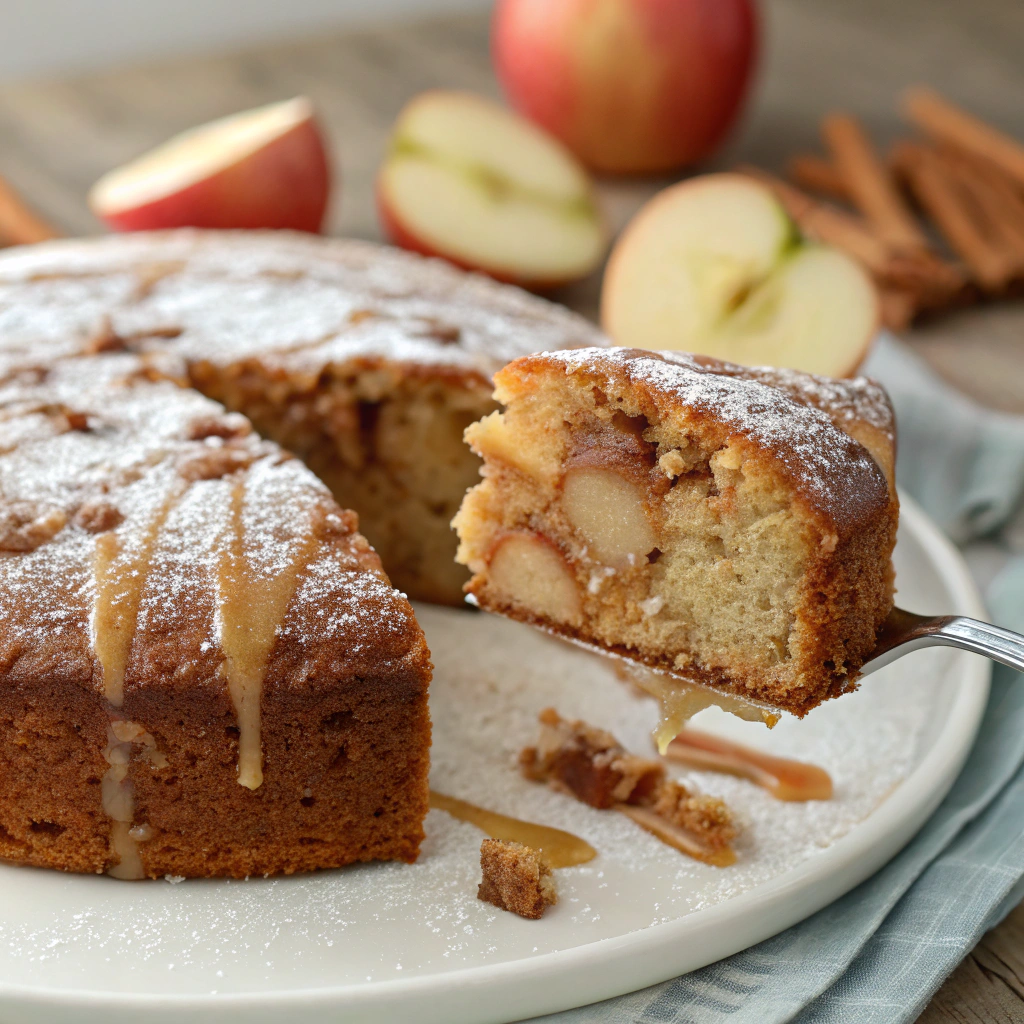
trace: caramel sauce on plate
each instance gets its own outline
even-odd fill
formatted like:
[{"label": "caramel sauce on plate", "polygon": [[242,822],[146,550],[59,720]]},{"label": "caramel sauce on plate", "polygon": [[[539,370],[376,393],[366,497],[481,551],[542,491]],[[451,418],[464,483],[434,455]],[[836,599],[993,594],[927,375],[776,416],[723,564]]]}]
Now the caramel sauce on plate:
[{"label": "caramel sauce on plate", "polygon": [[833,794],[832,779],[822,768],[807,763],[776,757],[708,733],[686,728],[671,741],[664,753],[667,758],[690,767],[726,773],[746,778],[770,792],[777,800],[797,802],[830,799]]},{"label": "caramel sauce on plate", "polygon": [[533,848],[542,850],[553,868],[564,868],[589,862],[597,856],[597,851],[583,839],[565,831],[503,815],[477,806],[468,802],[430,790],[430,807],[445,811],[457,819],[475,825],[493,839],[517,842]]}]

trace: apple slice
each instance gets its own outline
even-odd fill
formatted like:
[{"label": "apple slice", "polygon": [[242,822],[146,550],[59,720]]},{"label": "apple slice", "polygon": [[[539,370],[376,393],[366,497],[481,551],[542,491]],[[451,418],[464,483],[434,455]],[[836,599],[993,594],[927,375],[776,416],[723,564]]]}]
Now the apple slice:
[{"label": "apple slice", "polygon": [[540,534],[527,531],[514,531],[500,538],[490,553],[488,560],[489,584],[498,598],[534,615],[559,623],[579,625],[581,617],[581,602],[576,582],[568,565],[556,546]]},{"label": "apple slice", "polygon": [[132,231],[190,226],[210,228],[282,228],[319,232],[330,195],[331,177],[323,141],[310,101],[304,96],[226,117],[184,132],[132,162],[103,176],[90,191],[89,202],[94,212],[116,231]]},{"label": "apple slice", "polygon": [[742,364],[787,367],[828,376],[852,375],[865,357],[879,322],[879,300],[872,281],[860,265],[838,250],[804,241],[768,187],[741,174],[712,174],[684,181],[661,192],[638,213],[615,246],[605,274],[602,297],[602,325],[618,345],[661,350],[684,350]]},{"label": "apple slice", "polygon": [[498,279],[537,288],[551,287],[581,278],[594,269],[603,254],[607,239],[606,227],[595,203],[591,182],[582,167],[563,146],[524,119],[487,100],[468,93],[440,90],[423,93],[408,104],[397,120],[389,154],[378,174],[377,194],[381,220],[394,243],[428,255],[441,256],[464,268],[482,271]]}]

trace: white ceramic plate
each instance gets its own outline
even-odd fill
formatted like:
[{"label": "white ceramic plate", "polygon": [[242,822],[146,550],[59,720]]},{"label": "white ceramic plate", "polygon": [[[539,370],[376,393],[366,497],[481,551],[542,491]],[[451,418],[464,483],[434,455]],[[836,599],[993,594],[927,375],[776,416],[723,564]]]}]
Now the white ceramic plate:
[{"label": "white ceramic plate", "polygon": [[[276,1024],[295,1013],[307,1024],[331,1021],[505,1022],[607,998],[692,970],[768,937],[816,911],[868,876],[903,847],[947,792],[971,745],[988,693],[989,663],[950,649],[917,652],[868,679],[859,692],[818,709],[802,723],[786,719],[772,732],[709,710],[698,725],[821,764],[833,773],[837,796],[824,804],[780,804],[745,781],[707,773],[679,772],[691,785],[725,798],[746,824],[736,866],[719,870],[682,857],[613,812],[599,812],[520,778],[512,768],[515,752],[535,735],[535,713],[546,704],[613,730],[629,748],[649,752],[654,705],[631,695],[599,659],[515,624],[469,612],[424,607],[419,610],[435,659],[433,787],[507,813],[569,829],[586,837],[601,853],[591,864],[556,872],[561,902],[539,922],[525,921],[475,900],[480,832],[435,810],[427,820],[427,842],[417,865],[369,865],[289,879],[128,883],[0,865],[0,1019],[9,1024],[235,1023]],[[897,551],[899,603],[916,611],[982,614],[979,600],[961,559],[918,509],[905,502]]]}]

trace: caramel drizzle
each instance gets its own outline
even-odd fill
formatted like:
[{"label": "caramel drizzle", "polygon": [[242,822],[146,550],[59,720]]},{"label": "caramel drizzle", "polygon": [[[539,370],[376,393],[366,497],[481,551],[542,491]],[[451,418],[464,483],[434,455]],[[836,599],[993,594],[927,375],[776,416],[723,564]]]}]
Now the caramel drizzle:
[{"label": "caramel drizzle", "polygon": [[673,739],[665,751],[665,756],[674,761],[694,768],[721,772],[746,778],[770,792],[777,800],[796,802],[831,799],[833,793],[832,779],[825,770],[812,764],[776,757],[701,731],[686,729]]},{"label": "caramel drizzle", "polygon": [[152,837],[153,829],[147,824],[134,826],[134,789],[128,774],[133,744],[141,745],[146,758],[155,769],[164,768],[168,763],[165,755],[158,750],[155,738],[136,723],[117,718],[108,727],[108,744],[102,753],[109,766],[101,781],[101,796],[103,810],[111,820],[110,847],[119,860],[106,872],[111,876],[123,880],[137,880],[146,877],[137,843]]},{"label": "caramel drizzle", "polygon": [[279,627],[298,584],[301,570],[306,566],[316,540],[312,529],[298,546],[296,556],[284,570],[270,577],[263,576],[254,571],[245,554],[245,533],[243,516],[245,493],[245,477],[234,485],[231,496],[230,527],[218,564],[220,600],[221,647],[225,656],[224,669],[239,728],[238,783],[251,790],[259,788],[263,781],[261,731],[261,695],[270,653],[276,640]]},{"label": "caramel drizzle", "polygon": [[[94,572],[96,591],[92,620],[93,648],[102,670],[104,695],[111,708],[118,709],[123,705],[125,674],[132,643],[137,629],[139,611],[158,538],[170,514],[189,485],[184,480],[176,482],[144,531],[140,545],[133,554],[125,556],[120,538],[114,530],[97,536],[94,553]],[[109,767],[101,782],[102,808],[111,820],[110,849],[118,861],[106,871],[112,877],[129,880],[142,879],[145,874],[132,824],[134,815],[134,794],[131,781],[127,778],[132,742],[142,735],[148,737],[155,753],[155,741],[139,727],[122,719],[115,719],[108,730],[108,744],[103,753]],[[164,766],[153,760],[154,767]]]},{"label": "caramel drizzle", "polygon": [[553,869],[569,867],[589,862],[597,856],[597,851],[583,839],[568,832],[535,823],[528,822],[491,811],[462,800],[431,790],[429,796],[430,807],[445,811],[457,819],[475,825],[493,839],[516,842],[543,851]]},{"label": "caramel drizzle", "polygon": [[139,610],[158,537],[169,515],[188,487],[187,481],[180,481],[173,486],[170,493],[146,528],[137,552],[124,557],[120,538],[114,530],[97,536],[94,554],[94,570],[96,593],[92,621],[94,650],[102,668],[104,693],[107,700],[115,709],[122,706],[124,695],[124,679],[132,641],[136,632]]},{"label": "caramel drizzle", "polygon": [[131,834],[132,828],[131,823],[115,820],[111,823],[110,838],[110,849],[118,857],[118,862],[106,870],[108,876],[121,880],[143,880],[146,876],[139,849],[138,844]]},{"label": "caramel drizzle", "polygon": [[622,669],[622,675],[640,689],[659,701],[661,715],[654,737],[659,753],[664,755],[671,742],[682,730],[691,717],[710,706],[715,706],[743,720],[765,724],[771,730],[782,717],[777,710],[741,697],[697,683],[688,683],[678,678],[640,666],[630,665]]}]

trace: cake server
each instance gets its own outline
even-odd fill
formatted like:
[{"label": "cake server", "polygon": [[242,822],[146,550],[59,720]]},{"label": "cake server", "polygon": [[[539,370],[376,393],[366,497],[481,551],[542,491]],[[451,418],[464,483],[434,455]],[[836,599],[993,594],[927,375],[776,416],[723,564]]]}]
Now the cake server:
[{"label": "cake server", "polygon": [[980,654],[1018,671],[1024,672],[1024,636],[1007,629],[965,616],[953,615],[926,616],[894,607],[880,629],[874,651],[861,667],[860,675],[867,675],[912,651],[931,646],[950,646]]}]

